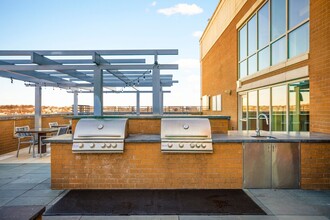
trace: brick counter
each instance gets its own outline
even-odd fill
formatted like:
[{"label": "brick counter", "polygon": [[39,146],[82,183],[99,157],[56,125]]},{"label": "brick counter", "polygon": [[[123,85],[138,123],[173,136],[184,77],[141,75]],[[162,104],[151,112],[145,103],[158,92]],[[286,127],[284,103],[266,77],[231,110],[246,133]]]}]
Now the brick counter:
[{"label": "brick counter", "polygon": [[123,154],[72,154],[72,144],[66,144],[52,143],[51,165],[51,188],[54,189],[237,189],[242,188],[243,165],[242,156],[242,143],[218,143],[213,145],[214,149],[213,154],[169,154],[161,153],[160,148],[160,143],[125,143],[125,150]]}]

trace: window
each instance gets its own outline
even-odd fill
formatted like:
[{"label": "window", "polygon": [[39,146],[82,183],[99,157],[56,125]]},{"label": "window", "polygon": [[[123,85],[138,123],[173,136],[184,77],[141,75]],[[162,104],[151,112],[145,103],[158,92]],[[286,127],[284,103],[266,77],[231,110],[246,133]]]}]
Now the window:
[{"label": "window", "polygon": [[272,131],[286,131],[286,119],[287,99],[287,87],[288,86],[285,85],[272,88],[272,118],[271,116],[272,124]]},{"label": "window", "polygon": [[240,63],[240,78],[242,78],[246,76],[247,76],[247,62],[245,59],[244,61]]},{"label": "window", "polygon": [[256,15],[252,17],[248,23],[248,56],[249,56],[256,52],[257,48],[257,28]]},{"label": "window", "polygon": [[289,84],[289,131],[309,131],[309,107],[310,101],[309,81],[303,81],[301,82]]},{"label": "window", "polygon": [[271,39],[274,40],[276,39],[285,33],[286,29],[286,0],[272,0],[271,3]]},{"label": "window", "polygon": [[269,44],[269,4],[268,2],[259,10],[258,15],[258,49],[262,49],[264,47]]},{"label": "window", "polygon": [[256,72],[257,72],[257,55],[254,55],[249,58],[248,59],[248,74],[250,75]]},{"label": "window", "polygon": [[220,108],[222,108],[221,99],[221,95],[215,95],[217,96],[212,96],[212,111],[219,111],[223,110]]},{"label": "window", "polygon": [[261,50],[258,54],[259,63],[258,64],[258,70],[261,70],[266,68],[270,66],[270,54],[269,47],[264,48],[266,49]]},{"label": "window", "polygon": [[258,91],[258,102],[259,100],[258,107],[258,114],[262,114],[266,115],[268,120],[268,124],[267,125],[267,121],[264,117],[260,117],[259,120],[259,127],[262,131],[263,130],[269,131],[270,126],[269,128],[270,104],[270,90],[268,87],[267,89],[263,89]]},{"label": "window", "polygon": [[241,100],[242,106],[241,113],[242,111],[241,120],[242,130],[247,130],[247,95],[245,94],[241,96]]},{"label": "window", "polygon": [[287,61],[287,59],[309,52],[309,0],[267,0],[263,6],[253,14],[250,17],[238,32],[239,38],[239,59],[238,66],[240,79],[253,74],[266,68]]},{"label": "window", "polygon": [[280,39],[279,40],[272,44],[271,48],[272,52],[272,65],[275,65],[286,60],[286,38],[284,37]]},{"label": "window", "polygon": [[248,130],[256,130],[256,126],[257,108],[257,91],[253,91],[248,93]]},{"label": "window", "polygon": [[296,29],[289,34],[289,58],[291,58],[304,53],[308,51],[309,49],[309,23],[305,23],[305,24]]},{"label": "window", "polygon": [[289,27],[290,29],[307,19],[309,18],[309,0],[290,0],[288,1],[289,5],[288,7],[289,9]]},{"label": "window", "polygon": [[240,41],[240,52],[239,50],[240,56],[240,60],[242,60],[246,58],[247,54],[247,28],[245,25],[240,31],[239,37]]}]

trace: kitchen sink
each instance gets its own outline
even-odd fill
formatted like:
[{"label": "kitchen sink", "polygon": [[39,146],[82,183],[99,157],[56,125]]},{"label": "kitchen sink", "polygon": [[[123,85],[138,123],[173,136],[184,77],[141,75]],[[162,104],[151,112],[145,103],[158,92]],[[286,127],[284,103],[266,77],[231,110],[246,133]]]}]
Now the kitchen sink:
[{"label": "kitchen sink", "polygon": [[270,136],[266,136],[262,135],[258,136],[255,135],[250,137],[261,139],[276,139],[276,137]]}]

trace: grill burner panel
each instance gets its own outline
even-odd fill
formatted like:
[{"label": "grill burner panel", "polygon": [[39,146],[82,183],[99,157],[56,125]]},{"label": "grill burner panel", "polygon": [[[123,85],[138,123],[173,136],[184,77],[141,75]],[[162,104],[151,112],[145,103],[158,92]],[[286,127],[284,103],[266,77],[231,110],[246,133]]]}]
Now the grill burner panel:
[{"label": "grill burner panel", "polygon": [[77,124],[75,131],[72,148],[73,153],[123,153],[124,149],[124,138],[127,137],[127,119],[81,119]]},{"label": "grill burner panel", "polygon": [[212,153],[213,149],[211,135],[211,129],[210,124],[208,119],[202,118],[164,118],[161,122],[161,151],[169,153]]}]

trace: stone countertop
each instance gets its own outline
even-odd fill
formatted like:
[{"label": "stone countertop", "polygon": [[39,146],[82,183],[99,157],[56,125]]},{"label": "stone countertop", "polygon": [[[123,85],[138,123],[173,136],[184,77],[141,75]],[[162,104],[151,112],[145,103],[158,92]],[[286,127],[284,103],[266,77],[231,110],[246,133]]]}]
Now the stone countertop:
[{"label": "stone countertop", "polygon": [[[305,132],[269,132],[261,131],[261,136],[271,136],[272,138],[263,137],[261,138],[250,137],[255,135],[255,131],[229,131],[228,134],[213,134],[212,137],[213,143],[228,143],[251,142],[278,143],[282,142],[292,142],[315,143],[330,143],[330,134],[321,133]],[[160,135],[143,135],[135,134],[133,135],[129,135],[125,140],[126,143],[159,143],[161,139],[160,140]],[[44,140],[45,142],[52,143],[67,143],[72,144],[72,134],[64,134],[66,135],[55,136]]]},{"label": "stone countertop", "polygon": [[256,142],[273,143],[288,142],[319,143],[326,143],[326,142],[330,143],[330,134],[323,133],[307,132],[273,132],[261,131],[261,137],[251,137],[256,135],[256,131],[228,131],[228,134],[213,134],[212,137],[213,143],[224,143],[229,142],[227,143],[240,142]]}]

